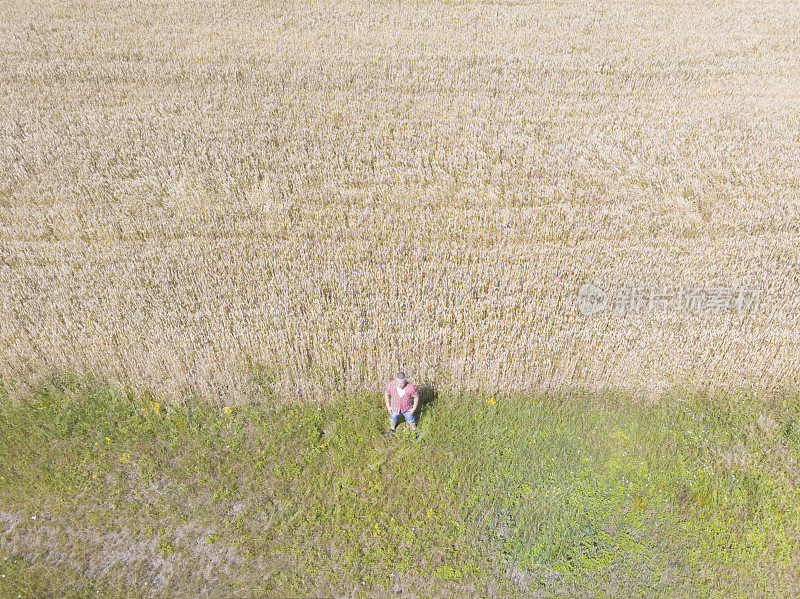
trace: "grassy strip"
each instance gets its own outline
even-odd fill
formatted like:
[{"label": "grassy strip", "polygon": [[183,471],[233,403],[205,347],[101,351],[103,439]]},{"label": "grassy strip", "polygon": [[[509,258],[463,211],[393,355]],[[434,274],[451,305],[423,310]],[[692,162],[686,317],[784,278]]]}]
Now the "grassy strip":
[{"label": "grassy strip", "polygon": [[391,440],[381,434],[388,421],[378,395],[353,395],[322,405],[216,407],[195,401],[170,405],[101,385],[77,387],[56,378],[29,397],[0,405],[0,589],[3,595],[162,596],[338,595],[375,596],[404,592],[425,596],[519,596],[539,589],[547,595],[795,596],[798,592],[800,408],[797,398],[784,396],[765,401],[740,390],[725,397],[685,396],[645,407],[619,394],[565,393],[531,397],[504,397],[479,394],[440,398],[420,408],[419,441],[402,426]]}]

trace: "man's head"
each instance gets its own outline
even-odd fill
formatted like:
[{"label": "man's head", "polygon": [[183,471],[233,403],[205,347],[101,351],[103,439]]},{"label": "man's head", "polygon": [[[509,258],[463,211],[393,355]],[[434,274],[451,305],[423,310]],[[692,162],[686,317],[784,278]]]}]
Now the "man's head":
[{"label": "man's head", "polygon": [[398,372],[395,379],[397,386],[401,388],[405,386],[406,382],[406,378],[404,373],[402,372]]}]

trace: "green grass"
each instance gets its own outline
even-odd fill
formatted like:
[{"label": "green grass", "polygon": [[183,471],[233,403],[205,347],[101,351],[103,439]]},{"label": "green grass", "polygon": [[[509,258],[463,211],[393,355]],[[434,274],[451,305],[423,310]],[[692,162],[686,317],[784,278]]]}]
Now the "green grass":
[{"label": "green grass", "polygon": [[680,394],[646,407],[619,393],[561,393],[521,397],[477,394],[438,398],[420,408],[418,441],[403,424],[392,440],[380,435],[388,423],[379,393],[335,398],[323,405],[234,405],[228,410],[195,401],[158,406],[152,398],[98,384],[79,384],[69,377],[56,377],[27,397],[0,403],[0,584],[0,596],[193,596],[206,592],[211,596],[384,596],[401,592],[418,596],[639,596],[732,597],[798,595],[800,403],[787,393],[767,400],[738,389],[723,397]]}]

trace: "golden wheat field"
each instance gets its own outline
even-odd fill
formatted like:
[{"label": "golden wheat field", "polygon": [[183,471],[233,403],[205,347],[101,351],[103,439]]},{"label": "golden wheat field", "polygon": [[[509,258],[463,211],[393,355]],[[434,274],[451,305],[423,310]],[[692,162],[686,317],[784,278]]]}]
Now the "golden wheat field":
[{"label": "golden wheat field", "polygon": [[[79,369],[167,392],[235,403],[260,392],[251,373],[258,369],[281,398],[316,399],[336,391],[378,388],[398,370],[446,390],[616,386],[651,396],[673,385],[728,386],[745,382],[767,387],[800,383],[800,5],[795,2],[643,2],[319,1],[37,2],[0,0],[0,377],[26,382],[52,369]],[[760,289],[760,303],[745,310],[675,308],[581,313],[576,298],[586,282],[609,292],[630,285],[652,290],[700,287],[706,303],[720,287]]]}]

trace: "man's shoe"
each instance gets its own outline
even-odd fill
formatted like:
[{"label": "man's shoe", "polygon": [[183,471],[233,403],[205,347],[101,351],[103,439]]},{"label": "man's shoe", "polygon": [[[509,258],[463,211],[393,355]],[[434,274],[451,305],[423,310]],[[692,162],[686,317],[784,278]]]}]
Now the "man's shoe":
[{"label": "man's shoe", "polygon": [[389,429],[386,431],[386,435],[388,439],[395,431],[394,429],[393,429]]},{"label": "man's shoe", "polygon": [[419,433],[415,431],[414,438],[414,439],[418,439],[419,437]]}]

